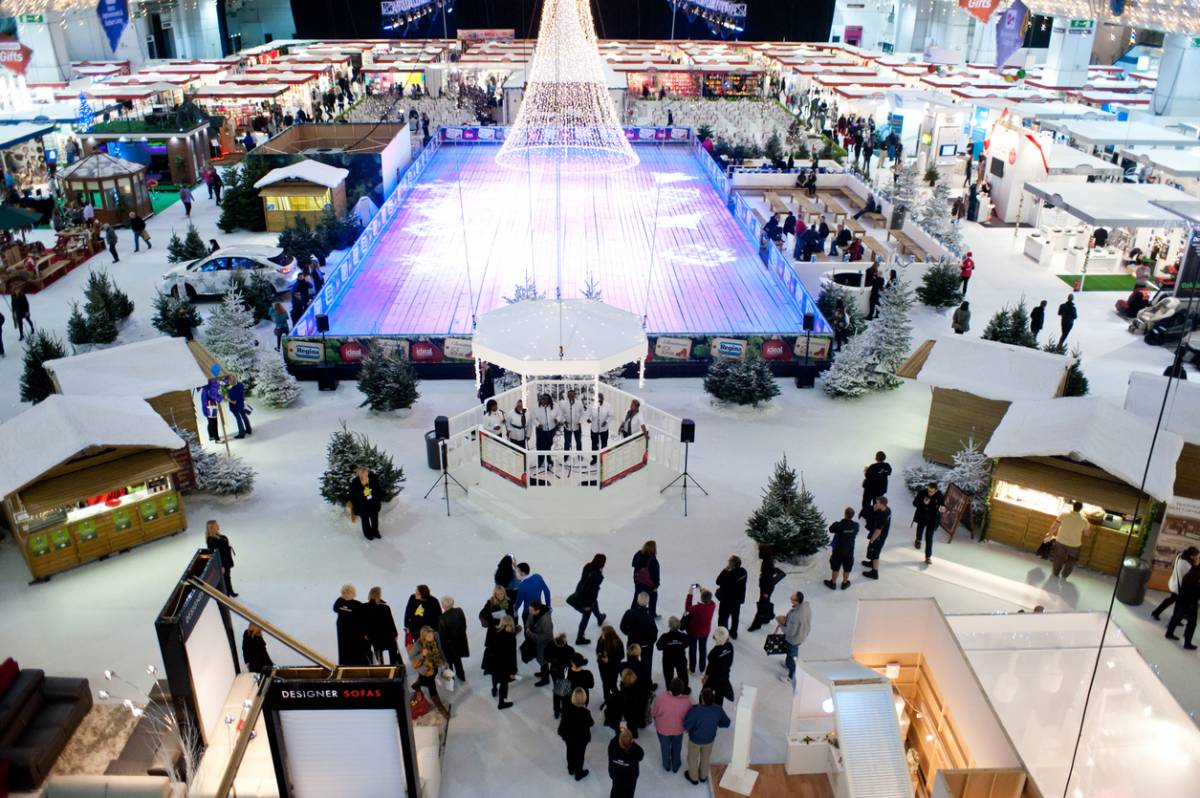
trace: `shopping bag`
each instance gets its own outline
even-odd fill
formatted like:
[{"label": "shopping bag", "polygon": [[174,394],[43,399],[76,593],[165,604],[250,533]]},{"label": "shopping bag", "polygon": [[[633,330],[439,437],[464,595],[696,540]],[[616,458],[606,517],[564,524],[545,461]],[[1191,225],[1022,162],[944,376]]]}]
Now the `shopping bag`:
[{"label": "shopping bag", "polygon": [[528,663],[536,657],[537,653],[537,645],[533,638],[527,636],[521,644],[519,650],[522,662]]},{"label": "shopping bag", "polygon": [[1037,550],[1036,553],[1038,557],[1045,559],[1049,557],[1053,549],[1056,538],[1052,537],[1048,537],[1042,541]]},{"label": "shopping bag", "polygon": [[554,679],[553,688],[554,695],[564,698],[571,694],[572,690],[569,679],[565,678]]},{"label": "shopping bag", "polygon": [[410,713],[413,720],[419,719],[430,711],[431,707],[430,703],[420,688],[415,688],[410,699]]},{"label": "shopping bag", "polygon": [[454,672],[449,669],[443,669],[440,673],[438,679],[438,689],[446,692],[454,692],[456,685],[456,680]]},{"label": "shopping bag", "polygon": [[766,636],[763,647],[766,654],[770,656],[775,655],[782,655],[786,654],[788,650],[784,633],[773,633]]},{"label": "shopping bag", "polygon": [[582,613],[583,611],[584,605],[582,601],[576,593],[571,593],[565,600],[567,605]]}]

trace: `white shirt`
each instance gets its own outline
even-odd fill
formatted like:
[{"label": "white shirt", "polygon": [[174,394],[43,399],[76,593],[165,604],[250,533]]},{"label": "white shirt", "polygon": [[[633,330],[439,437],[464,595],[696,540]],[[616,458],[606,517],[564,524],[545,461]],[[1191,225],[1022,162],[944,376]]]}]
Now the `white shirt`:
[{"label": "white shirt", "polygon": [[485,412],[481,426],[488,432],[499,437],[503,437],[506,426],[506,418],[504,412],[498,410],[488,413]]},{"label": "white shirt", "polygon": [[587,411],[587,419],[593,433],[607,432],[612,420],[612,411],[611,406],[607,404],[595,403]]},{"label": "white shirt", "polygon": [[553,406],[538,406],[533,409],[533,414],[536,428],[548,431],[553,431],[561,421],[561,415],[557,407]]},{"label": "white shirt", "polygon": [[509,439],[515,442],[520,443],[525,441],[527,433],[527,417],[519,414],[515,409],[507,414],[507,419],[508,435]]},{"label": "white shirt", "polygon": [[92,221],[95,217],[95,209],[90,203],[83,205],[82,214],[82,218],[87,221]]},{"label": "white shirt", "polygon": [[569,400],[558,405],[561,419],[568,429],[574,431],[580,429],[586,412],[581,402],[577,400],[573,402]]},{"label": "white shirt", "polygon": [[640,411],[625,419],[623,419],[619,433],[624,438],[634,436],[642,433],[643,421]]},{"label": "white shirt", "polygon": [[1180,554],[1176,558],[1171,576],[1169,577],[1168,588],[1170,593],[1179,594],[1180,583],[1193,566]]}]

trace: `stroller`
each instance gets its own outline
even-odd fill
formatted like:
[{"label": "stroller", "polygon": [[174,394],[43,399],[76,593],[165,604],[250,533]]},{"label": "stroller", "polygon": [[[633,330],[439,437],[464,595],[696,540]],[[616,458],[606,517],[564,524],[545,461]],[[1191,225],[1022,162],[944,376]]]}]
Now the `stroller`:
[{"label": "stroller", "polygon": [[1131,320],[1128,328],[1130,332],[1139,333],[1144,333],[1151,329],[1155,323],[1171,317],[1179,308],[1181,301],[1173,296],[1168,295],[1157,299],[1147,307],[1138,312],[1135,317]]}]

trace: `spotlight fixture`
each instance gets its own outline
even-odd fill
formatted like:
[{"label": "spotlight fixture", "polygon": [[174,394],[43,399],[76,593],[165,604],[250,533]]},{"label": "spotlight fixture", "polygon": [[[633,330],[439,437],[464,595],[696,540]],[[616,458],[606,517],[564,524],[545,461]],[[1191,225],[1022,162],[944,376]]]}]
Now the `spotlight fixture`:
[{"label": "spotlight fixture", "polygon": [[731,34],[743,33],[748,4],[732,2],[728,0],[667,0],[674,9],[684,12],[691,19],[699,18],[704,20],[713,34],[722,37]]}]

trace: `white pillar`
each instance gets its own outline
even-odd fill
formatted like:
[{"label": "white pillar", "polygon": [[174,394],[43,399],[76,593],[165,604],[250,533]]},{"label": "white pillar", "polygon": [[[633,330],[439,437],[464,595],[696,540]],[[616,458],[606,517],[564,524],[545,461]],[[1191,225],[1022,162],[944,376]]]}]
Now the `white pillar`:
[{"label": "white pillar", "polygon": [[1200,81],[1194,79],[1200,69],[1200,38],[1187,34],[1172,34],[1165,37],[1152,108],[1155,115],[1191,116],[1200,114]]},{"label": "white pillar", "polygon": [[749,769],[753,726],[754,707],[757,690],[754,686],[743,684],[736,708],[733,731],[734,736],[731,760],[722,777],[720,784],[721,788],[747,796],[751,794],[758,775],[757,771]]},{"label": "white pillar", "polygon": [[18,39],[32,50],[30,62],[26,69],[25,78],[28,83],[39,84],[65,82],[71,77],[63,69],[71,61],[63,31],[63,15],[59,12],[47,11],[43,13],[23,15],[27,20],[40,18],[42,22],[28,21],[18,21]]},{"label": "white pillar", "polygon": [[1086,83],[1096,31],[1096,20],[1071,19],[1055,17],[1052,23],[1052,29],[1042,83],[1054,87],[1080,87]]},{"label": "white pillar", "polygon": [[900,0],[895,17],[895,25],[894,48],[896,52],[922,52],[925,47],[933,14],[933,0]]}]

